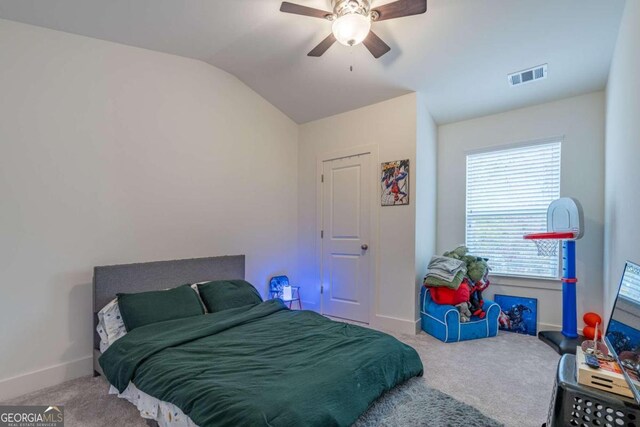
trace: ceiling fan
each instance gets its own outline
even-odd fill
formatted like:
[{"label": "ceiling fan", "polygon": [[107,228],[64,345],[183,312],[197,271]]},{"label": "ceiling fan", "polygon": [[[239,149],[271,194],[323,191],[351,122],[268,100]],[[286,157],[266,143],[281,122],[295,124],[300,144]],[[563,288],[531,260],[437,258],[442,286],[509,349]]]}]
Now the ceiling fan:
[{"label": "ceiling fan", "polygon": [[373,22],[381,21],[425,13],[427,9],[427,0],[399,0],[375,8],[371,6],[372,0],[332,0],[333,13],[288,2],[283,2],[279,11],[324,19],[332,22],[332,33],[317,46],[309,52],[307,56],[320,57],[337,41],[345,46],[353,46],[363,43],[375,58],[379,58],[392,49],[370,29]]}]

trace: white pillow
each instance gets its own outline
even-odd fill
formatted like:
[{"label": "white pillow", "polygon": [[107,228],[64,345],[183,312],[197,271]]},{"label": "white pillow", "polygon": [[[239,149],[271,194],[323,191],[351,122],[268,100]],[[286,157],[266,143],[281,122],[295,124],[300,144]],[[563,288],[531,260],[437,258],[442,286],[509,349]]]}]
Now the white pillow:
[{"label": "white pillow", "polygon": [[100,349],[103,352],[118,339],[127,334],[127,332],[118,306],[117,299],[113,299],[104,307],[98,312],[99,323],[96,329],[101,338]]}]

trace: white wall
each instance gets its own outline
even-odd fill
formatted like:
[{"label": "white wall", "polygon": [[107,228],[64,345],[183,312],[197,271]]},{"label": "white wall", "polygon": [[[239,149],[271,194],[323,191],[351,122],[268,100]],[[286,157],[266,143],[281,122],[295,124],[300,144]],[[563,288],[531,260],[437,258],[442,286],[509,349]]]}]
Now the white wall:
[{"label": "white wall", "polygon": [[[388,329],[415,333],[416,318],[415,273],[416,247],[415,240],[416,205],[416,172],[417,110],[417,95],[414,93],[342,114],[312,122],[300,126],[298,171],[299,177],[298,197],[299,201],[298,217],[299,279],[306,307],[319,310],[320,272],[319,260],[315,250],[316,240],[316,164],[319,156],[352,147],[371,145],[378,145],[379,159],[371,159],[376,163],[410,158],[411,179],[410,184],[410,205],[378,208],[378,238],[376,299],[372,302],[376,315],[370,320],[371,324]],[[379,201],[380,193],[373,195]]]},{"label": "white wall", "polygon": [[0,325],[0,400],[91,372],[92,326],[91,288],[92,267],[96,265],[245,253],[247,257],[247,278],[265,292],[268,277],[279,272],[295,275],[297,188],[297,125],[234,77],[202,62],[0,20]]},{"label": "white wall", "polygon": [[[430,259],[436,253],[437,215],[436,207],[437,199],[437,148],[438,128],[429,112],[424,94],[417,93],[417,134],[416,157],[416,192],[415,253],[416,257],[415,264],[416,282],[415,295],[419,295]],[[416,318],[420,317],[419,297],[416,301]]]},{"label": "white wall", "polygon": [[[602,312],[603,229],[604,225],[603,201],[604,197],[604,118],[605,97],[602,91],[554,102],[446,125],[439,127],[438,144],[438,219],[437,250],[441,253],[465,242],[465,158],[468,151],[560,136],[564,136],[562,147],[562,158],[561,195],[575,197],[583,204],[585,218],[585,236],[577,244],[578,308],[578,327],[582,327],[582,313],[588,311]],[[486,294],[490,297],[495,293],[515,295],[538,298],[538,319],[540,328],[560,328],[562,321],[560,282],[510,278],[493,276],[492,285]]]},{"label": "white wall", "polygon": [[640,200],[638,189],[640,182],[640,18],[640,1],[627,1],[612,62],[606,93],[606,135],[605,242],[604,300],[606,315],[611,311],[626,259],[640,264],[640,230],[637,225],[640,214]]}]

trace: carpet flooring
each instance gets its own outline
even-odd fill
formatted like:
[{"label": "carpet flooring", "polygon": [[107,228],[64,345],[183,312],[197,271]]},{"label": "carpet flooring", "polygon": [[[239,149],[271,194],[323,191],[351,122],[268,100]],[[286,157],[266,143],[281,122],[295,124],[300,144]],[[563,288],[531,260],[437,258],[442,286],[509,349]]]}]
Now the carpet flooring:
[{"label": "carpet flooring", "polygon": [[445,344],[424,333],[414,336],[396,336],[401,340],[415,348],[421,356],[425,369],[424,381],[428,386],[441,391],[477,409],[484,414],[508,426],[519,427],[540,427],[546,420],[549,405],[555,378],[559,355],[536,337],[501,331],[497,337],[455,343]]},{"label": "carpet flooring", "polygon": [[[491,426],[495,425],[540,427],[545,420],[559,356],[535,337],[501,332],[498,337],[452,344],[445,344],[423,333],[415,336],[395,335],[401,340],[412,346],[419,352],[425,367],[425,377],[415,379],[385,395],[357,422],[357,427],[374,426],[402,427],[409,426]],[[13,399],[3,404],[61,404],[65,406],[66,426],[94,427],[118,425],[137,427],[147,426],[134,406],[123,400],[107,394],[108,386],[103,377],[93,378],[89,376]]]},{"label": "carpet flooring", "polygon": [[490,427],[500,427],[504,425],[484,415],[476,409],[440,391],[429,387],[419,378],[413,378],[385,394],[372,405],[356,422],[352,427],[413,427],[417,426],[442,427],[456,426],[465,427],[475,426]]}]

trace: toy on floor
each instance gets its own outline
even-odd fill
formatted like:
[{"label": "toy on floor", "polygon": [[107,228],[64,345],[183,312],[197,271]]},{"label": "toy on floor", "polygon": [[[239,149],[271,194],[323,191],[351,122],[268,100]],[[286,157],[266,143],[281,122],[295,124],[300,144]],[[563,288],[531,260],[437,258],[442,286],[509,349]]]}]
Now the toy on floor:
[{"label": "toy on floor", "polygon": [[594,312],[588,312],[583,315],[583,320],[586,325],[595,327],[596,324],[602,324],[602,320],[601,316]]},{"label": "toy on floor", "polygon": [[466,279],[471,289],[469,301],[469,308],[473,315],[484,319],[486,314],[483,309],[484,301],[482,293],[490,284],[488,277],[489,267],[486,259],[468,254],[468,248],[462,245],[451,251],[445,252],[443,256],[460,260],[465,263],[467,272]]},{"label": "toy on floor", "polygon": [[583,333],[584,337],[590,340],[597,340],[596,333],[600,337],[602,337],[602,329],[597,326],[602,325],[602,320],[601,316],[596,313],[592,312],[584,313],[583,320],[586,326],[583,329]]},{"label": "toy on floor", "polygon": [[456,306],[460,312],[461,322],[468,322],[472,315],[484,319],[486,315],[482,293],[490,284],[488,276],[490,270],[486,259],[468,254],[468,248],[462,245],[453,250],[445,252],[442,256],[434,256],[429,263],[429,268],[423,284],[429,289],[433,301],[439,304]]},{"label": "toy on floor", "polygon": [[578,336],[577,327],[576,285],[578,281],[576,274],[576,241],[582,238],[584,234],[584,217],[581,205],[576,199],[565,197],[552,201],[547,208],[547,232],[523,235],[524,239],[530,240],[536,244],[538,255],[550,259],[557,256],[559,242],[562,242],[562,331],[542,331],[538,334],[539,338],[551,346],[560,354],[575,353],[577,347],[583,338]]}]

